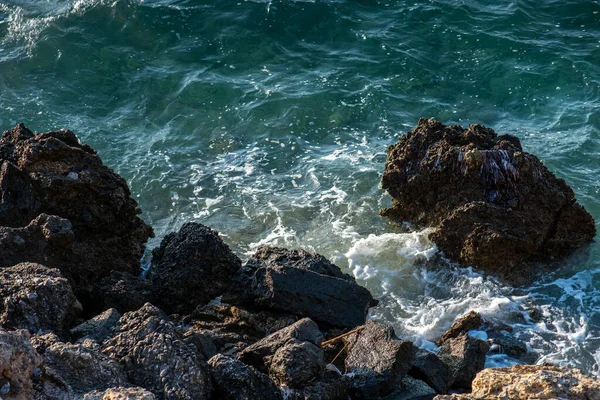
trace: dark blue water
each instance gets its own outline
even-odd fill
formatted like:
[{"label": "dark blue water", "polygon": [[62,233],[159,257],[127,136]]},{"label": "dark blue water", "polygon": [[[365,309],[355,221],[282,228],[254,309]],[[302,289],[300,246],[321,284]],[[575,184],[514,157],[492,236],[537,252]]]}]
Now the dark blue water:
[{"label": "dark blue water", "polygon": [[[152,244],[191,219],[214,227],[237,252],[245,255],[263,243],[307,248],[331,257],[383,300],[372,316],[393,322],[399,334],[426,346],[458,315],[471,308],[513,325],[517,336],[543,355],[538,361],[555,361],[598,373],[600,345],[600,247],[594,243],[587,259],[574,259],[562,269],[525,290],[513,290],[469,271],[431,272],[419,262],[437,252],[424,233],[403,234],[376,213],[391,200],[378,186],[388,144],[416,124],[419,117],[433,117],[445,123],[482,123],[498,131],[519,136],[526,150],[538,155],[549,168],[573,187],[579,200],[598,221],[600,214],[600,4],[596,1],[516,1],[500,4],[492,1],[254,1],[0,0],[0,128],[7,129],[20,121],[38,131],[69,127],[98,151],[104,161],[127,179],[148,220],[158,233]],[[542,323],[528,320],[528,310],[542,311]],[[506,359],[490,357],[489,364],[512,362]]]}]

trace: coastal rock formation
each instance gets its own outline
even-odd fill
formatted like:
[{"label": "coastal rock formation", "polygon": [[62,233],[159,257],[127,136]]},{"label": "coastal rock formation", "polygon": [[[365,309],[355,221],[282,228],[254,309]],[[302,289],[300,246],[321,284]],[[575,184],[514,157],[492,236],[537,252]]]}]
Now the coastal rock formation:
[{"label": "coastal rock formation", "polygon": [[260,248],[235,277],[230,289],[223,297],[223,301],[237,305],[248,305],[260,308],[272,309],[295,314],[301,317],[308,317],[325,326],[344,328],[352,328],[364,323],[369,308],[377,304],[368,290],[357,284],[353,278],[342,273],[339,268],[321,256],[301,251],[272,248]]},{"label": "coastal rock formation", "polygon": [[415,355],[415,360],[409,372],[409,375],[424,382],[432,388],[438,393],[447,393],[453,382],[452,372],[445,363],[441,361],[437,355],[431,352],[423,350],[418,350]]},{"label": "coastal rock formation", "polygon": [[437,345],[442,345],[448,340],[459,336],[466,333],[471,330],[476,330],[480,328],[483,323],[483,319],[480,314],[474,311],[469,311],[468,313],[462,316],[455,320],[451,326],[440,338]]},{"label": "coastal rock formation", "polygon": [[413,344],[408,341],[399,340],[396,336],[392,327],[388,325],[373,321],[368,321],[362,330],[343,339],[347,345],[348,353],[345,360],[346,371],[352,374],[351,383],[352,387],[351,392],[356,399],[376,399],[392,392],[411,368],[413,363],[415,350]]},{"label": "coastal rock formation", "polygon": [[83,400],[156,400],[156,397],[150,392],[142,388],[137,387],[129,388],[117,387],[119,388],[111,388],[104,391],[95,391],[88,393],[84,395]]},{"label": "coastal rock formation", "polygon": [[112,328],[116,325],[121,316],[121,314],[116,310],[111,308],[100,314],[86,321],[71,329],[70,331],[72,338],[76,340],[83,338],[93,340],[99,343],[110,336]]},{"label": "coastal rock formation", "polygon": [[12,249],[36,249],[23,252],[11,252],[4,240],[0,240],[0,247],[9,257],[3,257],[2,266],[8,266],[27,261],[38,262],[50,267],[58,268],[71,283],[82,302],[91,284],[112,270],[124,271],[136,274],[140,272],[139,262],[146,240],[153,234],[151,228],[138,218],[139,210],[124,179],[105,166],[92,148],[82,144],[71,131],[65,130],[35,134],[20,124],[11,130],[4,132],[0,142],[0,226],[16,229],[11,233],[13,240]]},{"label": "coastal rock formation", "polygon": [[480,339],[474,338],[466,334],[461,334],[460,336],[447,340],[439,351],[438,356],[443,363],[449,368],[452,378],[452,388],[470,389],[472,381],[478,372],[484,368],[486,357],[490,347],[488,343]]},{"label": "coastal rock formation", "polygon": [[204,305],[214,298],[222,294],[230,286],[232,276],[241,268],[241,261],[220,238],[217,232],[203,225],[196,223],[187,223],[176,233],[168,234],[163,240],[160,246],[153,251],[152,265],[149,271],[149,279],[152,284],[153,293],[158,305],[169,313],[190,313],[198,306]]},{"label": "coastal rock formation", "polygon": [[38,264],[30,263],[22,263],[17,265],[0,270],[0,324],[6,329],[28,329],[32,334],[42,330],[49,330],[61,335],[67,333],[70,326],[74,324],[82,310],[82,306],[75,297],[67,279],[63,278],[58,269],[50,269]]},{"label": "coastal rock formation", "polygon": [[102,349],[103,353],[120,362],[124,368],[130,382],[153,392],[159,399],[170,400],[198,400],[209,399],[212,391],[212,386],[207,364],[183,339],[173,324],[163,312],[150,304],[146,304],[139,310],[124,314],[118,322],[115,329],[115,335],[103,343]]},{"label": "coastal rock formation", "polygon": [[42,359],[30,343],[29,338],[29,333],[25,330],[21,330],[10,332],[0,329],[0,391],[3,398],[14,400],[27,400],[33,398],[32,391],[32,376],[35,369],[42,363]]},{"label": "coastal rock formation", "polygon": [[562,367],[542,365],[516,365],[509,368],[490,368],[484,370],[477,375],[472,384],[472,392],[468,394],[437,396],[434,400],[462,400],[495,399],[527,400],[532,399],[546,400],[555,399],[584,400],[595,400],[600,399],[600,381],[591,377],[581,374],[579,370]]},{"label": "coastal rock formation", "polygon": [[518,138],[510,135],[498,135],[491,129],[475,124],[466,129],[456,125],[446,126],[432,119],[421,119],[415,129],[402,136],[397,143],[388,148],[386,164],[381,186],[394,198],[392,207],[382,210],[381,214],[399,222],[407,221],[417,225],[438,227],[430,236],[447,257],[466,266],[475,266],[511,282],[519,282],[532,277],[534,270],[523,265],[536,265],[562,257],[590,242],[595,234],[594,219],[576,201],[572,190],[563,180],[556,177],[533,155],[523,151]]}]

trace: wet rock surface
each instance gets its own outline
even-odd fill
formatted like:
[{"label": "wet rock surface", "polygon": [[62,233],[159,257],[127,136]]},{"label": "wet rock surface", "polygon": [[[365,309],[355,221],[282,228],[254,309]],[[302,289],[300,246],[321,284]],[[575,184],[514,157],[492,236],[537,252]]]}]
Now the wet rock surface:
[{"label": "wet rock surface", "polygon": [[556,177],[533,155],[523,151],[518,138],[510,135],[498,135],[491,129],[475,124],[466,129],[456,125],[446,126],[432,119],[421,119],[415,129],[402,136],[397,143],[389,147],[382,186],[393,197],[393,205],[380,213],[397,221],[407,221],[420,226],[438,227],[431,237],[448,258],[465,266],[475,266],[511,282],[522,282],[533,277],[540,264],[561,258],[590,242],[595,234],[594,220],[576,201],[572,190],[563,180]]},{"label": "wet rock surface", "polygon": [[82,306],[76,298],[67,279],[63,278],[59,270],[47,268],[39,264],[31,263],[22,263],[17,265],[0,270],[0,297],[2,301],[0,305],[0,323],[4,328],[13,329],[27,329],[33,334],[41,330],[53,331],[63,336],[75,322],[82,310]]},{"label": "wet rock surface", "polygon": [[600,381],[589,376],[581,374],[578,370],[554,366],[532,365],[516,365],[509,368],[492,368],[486,369],[479,373],[473,382],[473,389],[471,394],[436,396],[436,400],[506,399],[518,400],[541,399],[539,400],[552,399],[587,400],[600,399]]},{"label": "wet rock surface", "polygon": [[223,301],[237,305],[248,305],[260,308],[272,309],[295,314],[301,317],[308,317],[325,326],[344,328],[352,328],[364,323],[369,308],[377,304],[367,289],[360,286],[350,277],[341,273],[340,269],[319,255],[296,251],[284,251],[278,248],[262,248],[257,251],[235,277],[230,290],[223,297]]},{"label": "wet rock surface", "polygon": [[152,265],[149,271],[149,279],[152,284],[154,297],[159,305],[168,313],[190,313],[198,306],[205,305],[212,299],[224,293],[231,283],[231,279],[241,266],[241,261],[220,238],[217,232],[203,225],[196,223],[187,223],[176,233],[168,234],[163,240],[160,246],[153,251]]}]

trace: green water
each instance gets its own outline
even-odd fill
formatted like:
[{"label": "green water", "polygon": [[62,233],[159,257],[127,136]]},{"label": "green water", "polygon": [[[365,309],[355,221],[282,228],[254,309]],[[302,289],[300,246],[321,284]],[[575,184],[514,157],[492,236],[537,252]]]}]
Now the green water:
[{"label": "green water", "polygon": [[[593,244],[588,259],[574,259],[560,271],[528,289],[512,290],[468,271],[431,272],[422,267],[420,261],[436,252],[423,233],[403,234],[376,213],[391,200],[378,187],[387,145],[415,125],[419,117],[433,117],[445,123],[482,123],[498,131],[518,135],[527,151],[537,154],[549,168],[572,185],[580,202],[600,220],[600,4],[596,1],[422,1],[202,1],[0,0],[0,128],[8,129],[21,121],[34,131],[69,128],[97,150],[105,162],[128,180],[147,220],[158,232],[150,247],[187,221],[194,220],[215,227],[239,254],[247,254],[262,243],[312,249],[330,257],[383,300],[372,316],[393,322],[399,334],[426,346],[459,314],[471,308],[514,325],[516,334],[545,356],[539,360],[566,363],[597,373],[600,351],[600,246]],[[532,307],[542,311],[543,321],[536,324],[524,317]],[[490,357],[490,363],[511,361]]]}]

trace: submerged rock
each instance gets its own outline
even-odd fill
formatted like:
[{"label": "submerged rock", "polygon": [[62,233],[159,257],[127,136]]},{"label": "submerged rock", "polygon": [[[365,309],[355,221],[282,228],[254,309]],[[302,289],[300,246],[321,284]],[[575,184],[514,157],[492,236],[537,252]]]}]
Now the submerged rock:
[{"label": "submerged rock", "polygon": [[572,190],[563,180],[556,177],[533,155],[523,151],[518,138],[510,135],[498,135],[491,129],[475,124],[466,129],[456,125],[446,126],[431,119],[421,119],[415,129],[400,138],[398,142],[388,148],[386,165],[381,184],[393,198],[393,206],[380,213],[397,221],[408,221],[417,225],[438,227],[431,237],[448,258],[465,266],[475,266],[511,282],[520,282],[531,277],[536,269],[523,266],[534,266],[562,257],[590,242],[595,234],[594,219],[576,201]]},{"label": "submerged rock", "polygon": [[17,265],[0,270],[0,323],[4,328],[13,329],[28,329],[32,334],[42,330],[51,330],[60,335],[67,333],[69,329],[76,321],[83,308],[76,298],[67,279],[63,278],[58,269],[50,269],[36,263],[22,263]]},{"label": "submerged rock", "polygon": [[472,386],[472,393],[459,395],[436,396],[435,400],[464,400],[487,399],[502,399],[521,400],[536,399],[543,400],[558,399],[581,400],[600,400],[600,381],[591,377],[581,374],[579,370],[562,367],[543,365],[516,365],[509,368],[491,368],[481,371],[474,380]]},{"label": "submerged rock", "polygon": [[368,290],[357,284],[353,278],[342,273],[340,269],[321,256],[301,251],[272,248],[261,248],[252,257],[236,277],[229,291],[223,296],[223,300],[229,303],[239,305],[249,305],[259,308],[272,309],[295,314],[302,317],[308,317],[321,324],[342,328],[352,328],[364,323],[369,308],[377,304]]},{"label": "submerged rock", "polygon": [[153,251],[152,265],[148,275],[151,282],[154,296],[159,305],[168,313],[190,313],[198,306],[204,305],[227,290],[233,276],[241,268],[241,261],[220,238],[217,232],[203,225],[196,223],[185,223],[178,233],[171,233],[166,236],[159,247]]},{"label": "submerged rock", "polygon": [[[153,230],[137,216],[140,212],[124,180],[103,164],[96,152],[88,146],[81,143],[71,131],[65,130],[35,134],[21,124],[11,130],[5,132],[0,140],[0,226],[12,228],[13,249],[22,248],[25,252],[12,252],[7,248],[0,232],[0,248],[7,256],[0,263],[4,267],[9,257],[11,265],[24,261],[39,262],[49,267],[59,268],[65,277],[70,280],[76,294],[85,293],[94,282],[112,270],[126,271],[136,275],[140,271],[139,260],[143,252],[145,243]],[[43,213],[45,221],[38,221]]]}]

